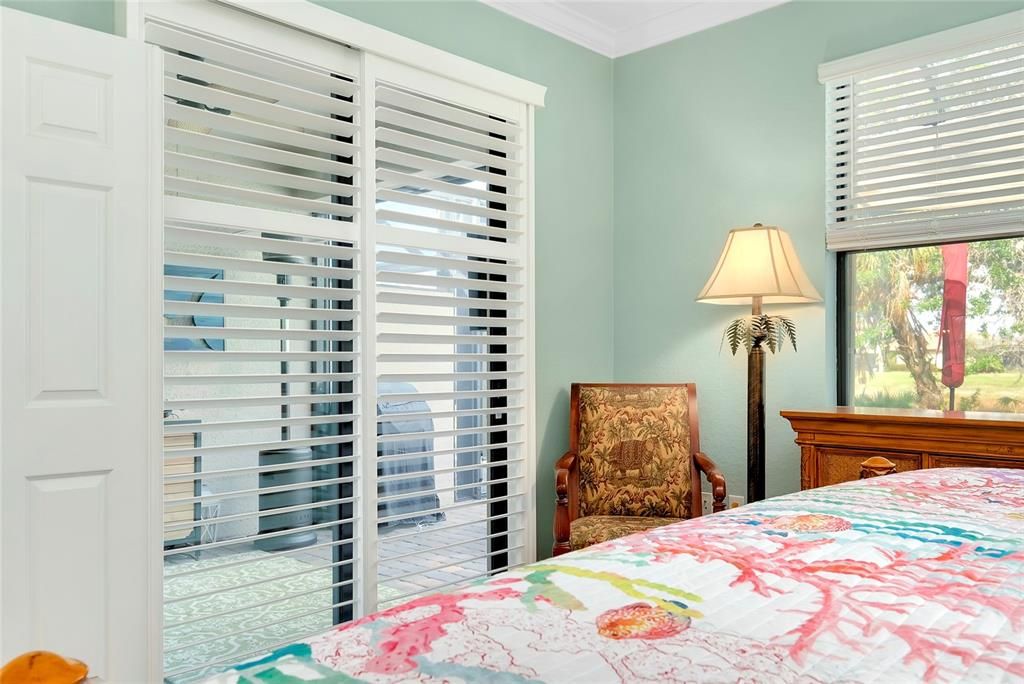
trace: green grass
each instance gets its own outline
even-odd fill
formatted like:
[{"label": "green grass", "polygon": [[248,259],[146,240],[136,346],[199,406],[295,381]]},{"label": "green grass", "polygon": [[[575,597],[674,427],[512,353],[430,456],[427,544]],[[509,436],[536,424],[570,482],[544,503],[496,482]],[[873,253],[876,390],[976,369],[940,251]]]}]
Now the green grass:
[{"label": "green grass", "polygon": [[[977,391],[979,395],[978,404],[974,410],[1024,412],[1024,373],[1014,370],[1005,372],[970,375],[966,377],[962,386],[956,390],[958,409],[961,399],[967,399]],[[855,396],[866,395],[871,398],[880,395],[901,398],[908,394],[916,397],[913,379],[908,371],[888,371],[868,377],[866,382],[861,382],[860,378],[855,378]],[[936,371],[936,381],[940,383],[940,373]]]}]

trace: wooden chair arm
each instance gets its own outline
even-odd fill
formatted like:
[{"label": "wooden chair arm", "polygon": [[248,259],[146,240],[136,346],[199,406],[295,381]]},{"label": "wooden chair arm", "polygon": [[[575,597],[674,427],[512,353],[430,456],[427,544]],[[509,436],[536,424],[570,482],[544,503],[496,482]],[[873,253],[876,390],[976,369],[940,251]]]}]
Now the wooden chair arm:
[{"label": "wooden chair arm", "polygon": [[703,452],[698,452],[693,455],[699,469],[704,473],[712,487],[713,501],[713,512],[719,512],[725,510],[726,506],[726,482],[725,478],[712,459]]},{"label": "wooden chair arm", "polygon": [[570,472],[575,467],[576,456],[575,452],[568,451],[556,462],[555,472],[556,505],[553,528],[554,540],[552,554],[556,556],[571,550],[570,539],[571,514],[570,497]]}]

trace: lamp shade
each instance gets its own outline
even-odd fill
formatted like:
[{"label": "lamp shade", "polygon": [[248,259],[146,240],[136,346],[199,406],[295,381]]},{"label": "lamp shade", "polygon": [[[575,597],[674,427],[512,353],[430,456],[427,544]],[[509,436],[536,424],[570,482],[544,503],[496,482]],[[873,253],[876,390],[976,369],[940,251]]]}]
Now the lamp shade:
[{"label": "lamp shade", "polygon": [[698,296],[697,301],[716,304],[751,304],[756,296],[764,303],[803,303],[821,301],[821,297],[802,268],[789,235],[778,227],[756,224],[751,227],[733,229],[729,232],[724,249],[710,277]]}]

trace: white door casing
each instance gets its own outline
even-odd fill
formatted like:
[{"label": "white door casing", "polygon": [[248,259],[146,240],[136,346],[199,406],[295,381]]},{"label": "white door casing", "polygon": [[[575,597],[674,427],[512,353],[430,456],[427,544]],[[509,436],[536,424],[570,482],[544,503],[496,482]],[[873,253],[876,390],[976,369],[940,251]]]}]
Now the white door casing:
[{"label": "white door casing", "polygon": [[158,174],[149,165],[159,162],[159,98],[150,84],[161,69],[159,51],[144,44],[3,8],[0,12],[2,173],[0,177],[0,532],[0,662],[32,649],[47,649],[82,660],[102,682],[159,681],[159,609],[153,610],[161,544],[151,533],[159,514],[158,472],[160,342],[159,279],[160,230]]}]

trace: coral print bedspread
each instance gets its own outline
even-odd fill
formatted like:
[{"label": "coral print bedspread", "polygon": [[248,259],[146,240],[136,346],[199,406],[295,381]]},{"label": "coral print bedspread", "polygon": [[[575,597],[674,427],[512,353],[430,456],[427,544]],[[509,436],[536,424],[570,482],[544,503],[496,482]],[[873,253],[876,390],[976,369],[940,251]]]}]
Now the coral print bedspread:
[{"label": "coral print bedspread", "polygon": [[262,681],[563,683],[644,682],[1024,682],[1024,470],[978,469],[934,469],[882,477],[797,493],[639,534],[515,570],[451,592],[423,597],[359,620],[217,677],[218,682]]}]

